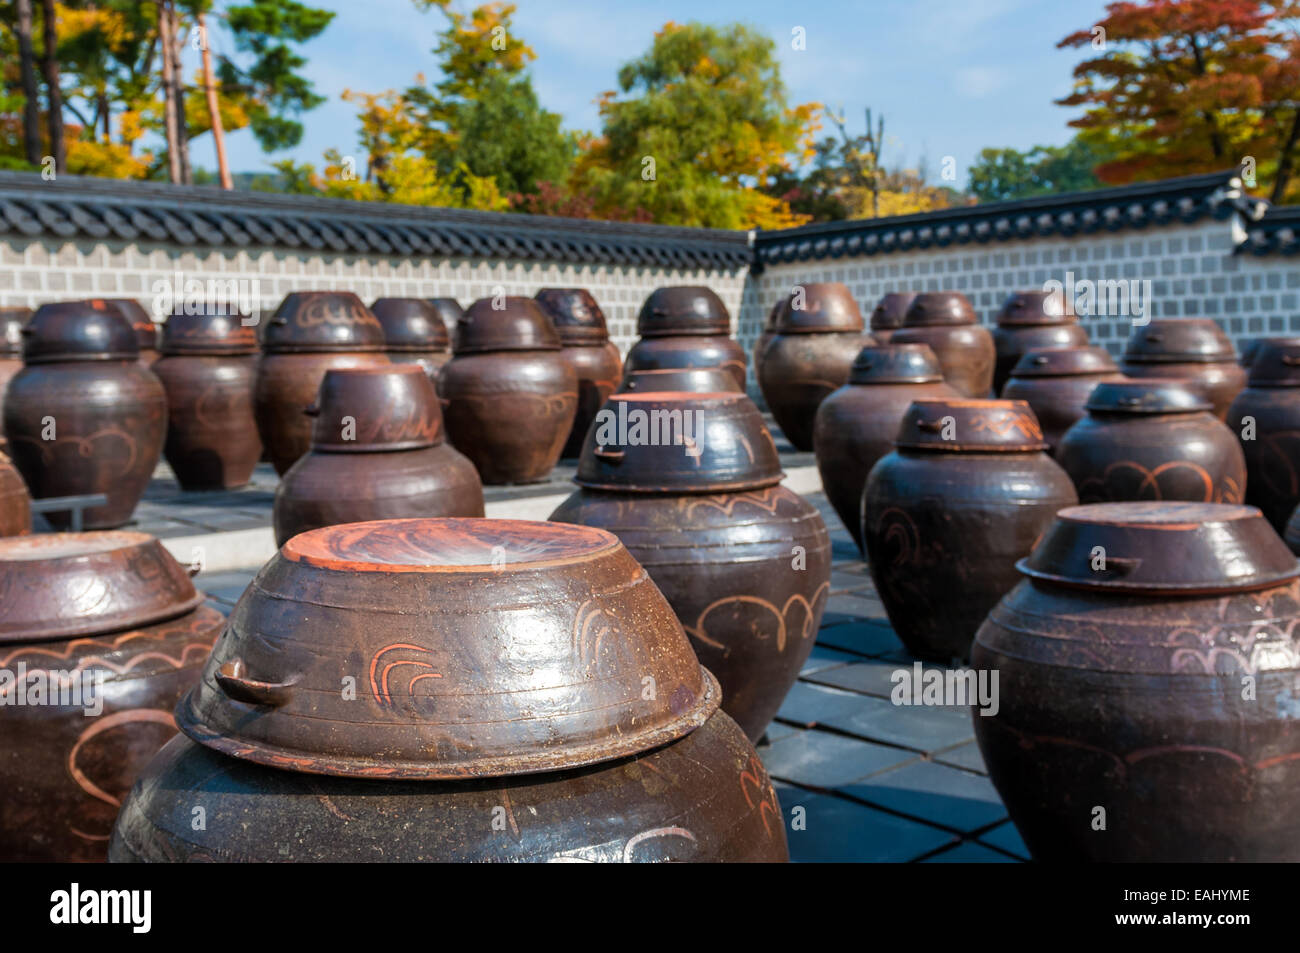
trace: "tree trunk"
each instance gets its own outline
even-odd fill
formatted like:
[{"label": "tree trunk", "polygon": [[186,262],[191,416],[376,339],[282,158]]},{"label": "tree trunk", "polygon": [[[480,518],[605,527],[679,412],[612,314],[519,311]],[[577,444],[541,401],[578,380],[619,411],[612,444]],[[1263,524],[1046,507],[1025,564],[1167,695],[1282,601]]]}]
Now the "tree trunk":
[{"label": "tree trunk", "polygon": [[230,190],[234,187],[227,161],[218,94],[212,67],[205,13],[199,13],[198,20],[203,74],[212,133],[214,140],[220,183],[223,189]]},{"label": "tree trunk", "polygon": [[25,101],[23,119],[23,129],[26,160],[32,165],[39,165],[41,157],[40,128],[40,108],[33,41],[33,12],[30,0],[16,0],[16,12],[17,16],[16,33],[19,48],[21,80]]},{"label": "tree trunk", "polygon": [[1275,204],[1281,204],[1284,200],[1290,181],[1297,150],[1300,146],[1300,107],[1293,115],[1289,134],[1278,155],[1278,167],[1273,187],[1270,196],[1270,201]]},{"label": "tree trunk", "polygon": [[189,140],[186,123],[184,74],[180,51],[182,45],[178,34],[182,26],[182,22],[174,4],[171,4],[172,13],[171,22],[172,31],[168,39],[172,60],[172,81],[174,85],[174,100],[176,108],[177,139],[182,183],[189,185],[193,184],[193,179],[189,153]]},{"label": "tree trunk", "polygon": [[170,38],[173,34],[170,6],[165,0],[158,2],[159,18],[159,32],[163,80],[165,132],[168,155],[169,181],[175,185],[182,182],[178,141],[178,130],[176,122],[175,89],[172,79],[173,61],[170,54]]},{"label": "tree trunk", "polygon": [[42,4],[44,24],[44,72],[46,81],[48,102],[47,123],[50,153],[54,158],[55,171],[60,174],[66,170],[66,156],[62,115],[63,107],[60,84],[60,73],[57,55],[57,30],[55,0],[43,0]]}]

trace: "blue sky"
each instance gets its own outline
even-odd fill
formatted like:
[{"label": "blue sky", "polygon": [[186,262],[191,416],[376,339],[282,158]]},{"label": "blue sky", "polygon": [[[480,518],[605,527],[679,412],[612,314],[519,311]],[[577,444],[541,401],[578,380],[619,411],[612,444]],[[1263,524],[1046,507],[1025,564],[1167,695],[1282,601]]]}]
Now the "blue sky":
[{"label": "blue sky", "polygon": [[[791,102],[819,101],[848,112],[851,133],[861,132],[865,106],[886,115],[886,163],[913,166],[924,156],[935,179],[943,156],[955,156],[960,184],[965,184],[967,167],[985,146],[1059,145],[1071,137],[1066,122],[1076,111],[1052,104],[1071,89],[1071,70],[1084,51],[1055,49],[1057,40],[1096,21],[1103,12],[1102,0],[814,0],[802,4],[778,0],[670,0],[619,2],[612,0],[517,0],[516,31],[539,53],[530,70],[542,104],[563,116],[566,127],[599,130],[596,96],[615,86],[618,66],[642,53],[664,21],[744,22],[770,35],[776,43]],[[319,164],[324,149],[337,146],[346,154],[357,150],[355,109],[339,98],[345,88],[373,92],[410,85],[416,73],[436,74],[431,48],[445,21],[440,13],[421,13],[410,0],[308,0],[338,13],[324,35],[301,48],[310,62],[305,71],[328,102],[306,115],[304,141],[295,149],[267,156],[245,129],[228,137],[232,169],[255,172],[286,156]],[[192,155],[196,165],[214,168],[210,136],[194,141]],[[792,50],[792,30],[799,25],[806,30],[806,51]],[[229,36],[214,36],[217,49],[230,50]],[[461,10],[475,4],[460,0]]]}]

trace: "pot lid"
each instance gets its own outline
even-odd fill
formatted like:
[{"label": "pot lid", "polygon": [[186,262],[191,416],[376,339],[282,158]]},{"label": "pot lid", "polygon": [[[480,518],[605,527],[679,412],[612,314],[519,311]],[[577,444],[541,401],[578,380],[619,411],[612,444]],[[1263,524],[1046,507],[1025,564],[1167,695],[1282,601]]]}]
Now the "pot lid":
[{"label": "pot lid", "polygon": [[906,313],[917,296],[916,292],[889,292],[882,297],[871,314],[870,321],[870,330],[893,330],[903,326]]},{"label": "pot lid", "polygon": [[52,640],[98,635],[138,628],[177,617],[197,607],[204,599],[191,582],[189,575],[154,537],[140,532],[104,531],[16,536],[0,540],[0,644]]},{"label": "pot lid", "polygon": [[382,351],[385,346],[383,327],[355,294],[348,292],[309,292],[294,292],[286,296],[263,330],[263,349],[268,352]]},{"label": "pot lid", "polygon": [[255,326],[244,324],[244,316],[236,313],[227,314],[215,312],[197,314],[173,313],[162,327],[161,351],[165,355],[196,354],[229,355],[244,355],[256,353],[258,348]]},{"label": "pot lid", "polygon": [[763,333],[773,333],[778,314],[782,308],[783,300],[777,300],[769,310],[763,328]]},{"label": "pot lid", "polygon": [[999,326],[1054,325],[1076,322],[1077,318],[1065,305],[1063,292],[1051,292],[1040,290],[1015,291],[1007,298],[997,316],[996,321]]},{"label": "pot lid", "polygon": [[928,383],[942,380],[942,369],[937,357],[929,345],[917,343],[870,345],[862,348],[853,362],[847,382],[853,385],[869,385],[903,383]]},{"label": "pot lid", "polygon": [[1072,347],[1033,349],[1023,354],[1011,371],[1011,377],[1019,378],[1119,374],[1119,367],[1104,348],[1092,346]]},{"label": "pot lid", "polygon": [[0,356],[18,357],[22,355],[23,345],[22,328],[26,325],[32,314],[31,309],[16,307],[11,308],[0,308]]},{"label": "pot lid", "polygon": [[462,354],[509,350],[559,350],[562,345],[557,331],[548,316],[533,299],[519,296],[508,296],[503,299],[502,308],[493,308],[494,301],[502,299],[485,298],[475,301],[459,320],[456,330],[454,352]]},{"label": "pot lid", "polygon": [[1230,340],[1217,323],[1211,319],[1186,318],[1182,319],[1153,319],[1147,325],[1137,328],[1129,338],[1123,356],[1125,361],[1136,363],[1164,363],[1236,361],[1236,356]]},{"label": "pot lid", "polygon": [[779,302],[772,329],[777,333],[863,332],[866,326],[856,302],[846,285],[836,282],[808,282],[795,285],[790,294]]},{"label": "pot lid", "polygon": [[1123,502],[1064,507],[1029,555],[1017,563],[1018,570],[1032,579],[1083,588],[1135,592],[1201,594],[1256,589],[1282,584],[1300,575],[1300,565],[1257,508],[1243,505],[1181,502]]},{"label": "pot lid", "polygon": [[1120,380],[1100,382],[1091,392],[1084,406],[1088,411],[1115,414],[1159,414],[1204,412],[1212,409],[1212,405],[1199,393],[1177,379],[1157,379],[1127,378]]},{"label": "pot lid", "polygon": [[558,332],[562,343],[566,345],[601,344],[609,338],[604,314],[596,300],[587,290],[579,288],[543,288],[535,296],[535,300],[552,321]]},{"label": "pot lid", "polygon": [[1260,341],[1252,360],[1248,377],[1248,387],[1300,387],[1300,338],[1273,338]]},{"label": "pot lid", "polygon": [[360,453],[420,449],[443,443],[443,426],[441,408],[431,379],[418,363],[327,370],[320,385],[317,401],[303,412],[313,418],[311,448],[315,451]]},{"label": "pot lid", "polygon": [[450,347],[450,335],[439,311],[428,299],[393,297],[375,299],[371,306],[371,310],[383,329],[387,350],[399,352],[447,352]]},{"label": "pot lid", "polygon": [[580,456],[575,482],[584,487],[634,493],[710,493],[756,489],[777,484],[784,476],[773,440],[756,405],[742,393],[647,392],[612,395],[590,425]]},{"label": "pot lid", "polygon": [[[560,523],[496,519],[409,519],[330,526],[294,536],[259,573],[234,609],[197,685],[177,706],[177,724],[191,739],[229,755],[289,770],[355,777],[448,779],[515,775],[572,768],[636,754],[684,736],[707,720],[721,701],[716,680],[701,667],[670,604],[616,537],[600,529]],[[351,700],[339,686],[355,687]]]},{"label": "pot lid", "polygon": [[118,313],[131,325],[136,334],[139,350],[157,350],[160,333],[160,325],[153,321],[148,311],[136,299],[122,298],[97,299],[106,307]]},{"label": "pot lid", "polygon": [[743,392],[734,375],[720,367],[699,367],[644,370],[631,370],[626,373],[617,393],[676,392],[698,393]]},{"label": "pot lid", "polygon": [[39,307],[22,331],[24,338],[23,357],[26,364],[72,361],[136,360],[140,354],[136,333],[120,312],[97,300],[85,300],[46,304]]},{"label": "pot lid", "polygon": [[912,402],[902,420],[895,443],[900,448],[947,452],[1028,452],[1044,450],[1048,447],[1037,419],[1029,404],[1022,400],[969,399],[959,398],[928,398]]},{"label": "pot lid", "polygon": [[653,337],[691,334],[712,335],[726,335],[730,333],[730,315],[720,298],[710,288],[702,286],[670,286],[658,288],[647,297],[638,315],[637,330],[641,337]]},{"label": "pot lid", "polygon": [[923,292],[916,295],[905,314],[904,327],[943,325],[966,325],[976,323],[977,317],[969,300],[961,292],[951,291],[943,292]]},{"label": "pot lid", "polygon": [[450,335],[454,330],[460,318],[464,314],[464,310],[455,298],[445,297],[427,299],[438,313]]}]

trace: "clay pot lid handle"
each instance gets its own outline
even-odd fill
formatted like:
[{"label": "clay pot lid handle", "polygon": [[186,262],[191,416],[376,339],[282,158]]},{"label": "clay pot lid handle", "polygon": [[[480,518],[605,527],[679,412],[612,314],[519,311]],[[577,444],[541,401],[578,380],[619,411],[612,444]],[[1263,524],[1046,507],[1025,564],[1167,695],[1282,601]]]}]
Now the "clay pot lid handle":
[{"label": "clay pot lid handle", "polygon": [[303,410],[304,415],[314,418],[320,415],[320,408],[318,404],[312,403]]},{"label": "clay pot lid handle", "polygon": [[620,462],[624,459],[625,451],[610,449],[602,445],[598,445],[594,451],[595,456],[608,462]]},{"label": "clay pot lid handle", "polygon": [[278,325],[288,325],[289,323],[287,317],[281,316],[273,316],[268,323]]},{"label": "clay pot lid handle", "polygon": [[1044,355],[1038,355],[1032,358],[1031,363],[1038,366],[1042,366],[1049,363],[1049,358]]},{"label": "clay pot lid handle", "polygon": [[239,659],[234,659],[223,664],[214,675],[217,683],[226,694],[233,699],[255,705],[278,706],[285,704],[290,698],[297,677],[278,683],[253,680],[246,676],[244,662]]},{"label": "clay pot lid handle", "polygon": [[1142,562],[1140,558],[1106,555],[1105,560],[1105,568],[1093,570],[1104,579],[1116,579],[1131,575],[1135,570],[1139,568]]},{"label": "clay pot lid handle", "polygon": [[921,420],[916,423],[917,428],[923,432],[932,433],[939,433],[943,428],[943,424],[941,420]]}]

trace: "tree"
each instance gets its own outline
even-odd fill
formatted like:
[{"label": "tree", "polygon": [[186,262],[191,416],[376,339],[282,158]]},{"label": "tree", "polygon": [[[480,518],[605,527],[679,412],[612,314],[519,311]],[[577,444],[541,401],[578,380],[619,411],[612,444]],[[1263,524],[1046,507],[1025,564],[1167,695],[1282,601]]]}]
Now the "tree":
[{"label": "tree", "polygon": [[213,136],[221,188],[228,190],[234,188],[227,160],[218,89],[213,72],[208,31],[205,12],[198,12],[198,23],[203,82],[211,129]]},{"label": "tree", "polygon": [[21,79],[24,98],[23,133],[26,162],[34,166],[39,164],[41,155],[40,146],[40,109],[33,41],[33,15],[31,0],[16,0],[15,32],[19,51]]},{"label": "tree", "polygon": [[644,208],[660,223],[724,228],[779,227],[805,222],[784,200],[763,191],[778,170],[790,168],[790,154],[811,158],[817,104],[788,107],[772,40],[740,24],[718,27],[695,23],[680,25],[669,22],[656,34],[651,48],[643,56],[623,66],[617,79],[623,98],[611,90],[599,100],[604,132],[578,159],[578,180],[596,196],[598,208]]},{"label": "tree", "polygon": [[44,49],[43,64],[47,94],[47,134],[56,172],[66,172],[66,153],[63,123],[63,103],[60,85],[60,72],[58,54],[57,17],[55,0],[42,0]]},{"label": "tree", "polygon": [[1111,158],[1113,153],[1081,137],[1076,137],[1063,147],[1036,146],[1025,152],[1009,148],[986,148],[981,150],[978,161],[969,169],[971,195],[983,202],[1010,200],[1040,195],[1088,190],[1101,187],[1105,184],[1094,174],[1093,169]]},{"label": "tree", "polygon": [[1300,73],[1294,58],[1300,51],[1294,32],[1285,32],[1284,21],[1300,15],[1300,4],[1292,0],[1144,0],[1108,4],[1106,16],[1091,29],[1077,31],[1059,42],[1060,47],[1091,47],[1100,53],[1075,66],[1075,91],[1057,103],[1088,108],[1070,124],[1089,133],[1119,132],[1119,154],[1095,169],[1100,180],[1114,184],[1222,169],[1257,157],[1260,177],[1273,180],[1272,199],[1281,202],[1288,192],[1300,131]]}]

